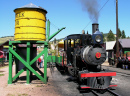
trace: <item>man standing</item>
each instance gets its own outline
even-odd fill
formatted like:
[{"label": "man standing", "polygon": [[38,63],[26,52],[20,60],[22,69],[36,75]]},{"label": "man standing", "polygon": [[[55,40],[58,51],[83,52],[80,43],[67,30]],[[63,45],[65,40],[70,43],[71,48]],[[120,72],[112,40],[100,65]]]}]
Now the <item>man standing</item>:
[{"label": "man standing", "polygon": [[41,61],[40,68],[44,67],[43,66],[43,55],[39,58],[41,58]]},{"label": "man standing", "polygon": [[38,67],[41,68],[41,58],[38,58]]}]

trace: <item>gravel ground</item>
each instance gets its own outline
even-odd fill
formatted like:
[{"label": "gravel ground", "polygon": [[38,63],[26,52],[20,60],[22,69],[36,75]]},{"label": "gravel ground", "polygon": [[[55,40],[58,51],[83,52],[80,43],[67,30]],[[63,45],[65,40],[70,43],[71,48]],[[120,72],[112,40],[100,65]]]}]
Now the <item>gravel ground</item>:
[{"label": "gravel ground", "polygon": [[[1,69],[0,67],[0,74],[3,74],[5,75],[3,76],[0,75],[0,82],[1,80],[0,87],[0,96],[83,96],[83,94],[79,92],[78,88],[78,84],[74,81],[71,80],[74,78],[72,78],[66,74],[61,74],[58,70],[57,72],[57,68],[54,68],[54,70],[53,74],[51,74],[50,69],[47,69],[48,76],[48,80],[47,84],[44,84],[39,80],[35,78],[35,80],[33,80],[31,84],[27,85],[25,75],[26,77],[26,72],[25,72],[21,75],[20,76],[22,80],[21,80],[16,83],[9,85],[7,84],[8,78],[8,66]],[[104,69],[107,69],[118,72],[116,77],[113,77],[112,83],[119,85],[116,87],[115,88],[114,92],[115,92],[121,95],[122,96],[130,96],[130,90],[129,92],[130,86],[130,70],[123,70],[119,68],[117,68],[109,67],[107,63],[104,63],[103,66]],[[90,94],[86,94],[86,96],[91,96]],[[15,70],[15,66],[13,66],[13,70]],[[43,70],[43,68],[40,69]],[[13,74],[14,76],[14,71]]]},{"label": "gravel ground", "polygon": [[114,91],[117,93],[118,93],[122,96],[130,96],[130,70],[125,70],[120,68],[116,68],[107,66],[103,66],[104,69],[108,69],[112,71],[116,71],[117,72],[117,76],[114,76],[112,82],[113,83],[117,85],[118,85],[115,89]]},{"label": "gravel ground", "polygon": [[70,78],[72,77],[66,74],[61,74],[58,70],[57,72],[57,68],[54,68],[54,73],[52,75],[53,80],[52,84],[56,87],[56,89],[59,93],[60,94],[63,96],[82,96],[82,94],[80,94],[79,90],[76,88],[78,88],[78,84],[75,82],[71,80],[74,78]]},{"label": "gravel ground", "polygon": [[[26,75],[26,72],[25,72],[19,76],[24,80],[19,81],[16,83],[9,85],[7,84],[8,80],[8,66],[7,66],[3,68],[0,68],[0,74],[3,74],[5,75],[3,76],[0,75],[0,96],[60,96],[60,94],[55,90],[54,90],[55,88],[56,87],[51,84],[52,80],[50,77],[51,77],[51,75],[49,70],[48,68],[48,73],[47,71],[49,79],[47,84],[43,84],[40,80],[37,79],[32,82],[32,84],[28,84],[27,86],[25,78]],[[15,66],[13,66],[13,70],[16,68],[15,67]],[[14,71],[13,71],[13,75],[14,75]],[[43,69],[42,67],[41,70]]]}]

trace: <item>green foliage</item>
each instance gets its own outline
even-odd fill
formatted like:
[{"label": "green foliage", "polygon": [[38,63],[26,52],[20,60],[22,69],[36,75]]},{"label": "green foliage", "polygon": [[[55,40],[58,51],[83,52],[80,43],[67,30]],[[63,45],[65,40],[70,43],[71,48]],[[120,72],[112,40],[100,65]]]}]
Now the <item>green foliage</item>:
[{"label": "green foliage", "polygon": [[130,39],[129,35],[127,38],[128,39]]},{"label": "green foliage", "polygon": [[0,74],[0,76],[4,76],[4,74]]},{"label": "green foliage", "polygon": [[122,33],[119,27],[118,30],[118,37],[121,38],[122,37]]},{"label": "green foliage", "polygon": [[111,29],[107,35],[107,41],[114,41],[115,39],[115,37],[112,31],[111,32]]},{"label": "green foliage", "polygon": [[126,31],[122,30],[122,38],[126,38],[125,32]]},{"label": "green foliage", "polygon": [[48,47],[48,49],[51,49],[51,46],[52,42],[49,42]]},{"label": "green foliage", "polygon": [[27,96],[29,95],[25,93],[23,94],[18,94],[18,96]]},{"label": "green foliage", "polygon": [[38,85],[35,87],[42,87],[42,85]]},{"label": "green foliage", "polygon": [[50,49],[49,48],[48,53],[54,53],[55,51],[56,50]]},{"label": "green foliage", "polygon": [[5,96],[16,96],[13,94],[8,94]]},{"label": "green foliage", "polygon": [[103,32],[101,32],[103,35],[103,42],[106,42],[106,39]]}]

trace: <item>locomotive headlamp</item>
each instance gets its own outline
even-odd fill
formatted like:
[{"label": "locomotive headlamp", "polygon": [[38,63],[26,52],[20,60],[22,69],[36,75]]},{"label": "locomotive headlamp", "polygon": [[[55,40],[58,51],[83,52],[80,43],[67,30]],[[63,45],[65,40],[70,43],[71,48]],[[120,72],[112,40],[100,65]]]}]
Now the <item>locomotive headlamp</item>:
[{"label": "locomotive headlamp", "polygon": [[95,37],[96,42],[99,42],[97,43],[101,42],[101,37],[102,36],[98,35]]}]

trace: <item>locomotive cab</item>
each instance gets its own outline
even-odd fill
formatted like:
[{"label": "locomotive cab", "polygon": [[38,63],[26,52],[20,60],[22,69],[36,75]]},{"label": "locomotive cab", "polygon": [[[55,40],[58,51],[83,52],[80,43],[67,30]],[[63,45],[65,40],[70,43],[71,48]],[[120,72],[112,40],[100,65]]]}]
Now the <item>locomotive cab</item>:
[{"label": "locomotive cab", "polygon": [[86,46],[90,46],[92,43],[92,37],[89,33],[88,35],[84,34],[74,34],[72,35],[67,36],[64,40],[64,50],[66,54],[67,61],[67,65],[70,66],[74,65],[73,64],[73,60],[74,62],[73,58],[74,54],[78,57],[82,56],[81,55],[81,51],[83,51],[80,49]]}]

